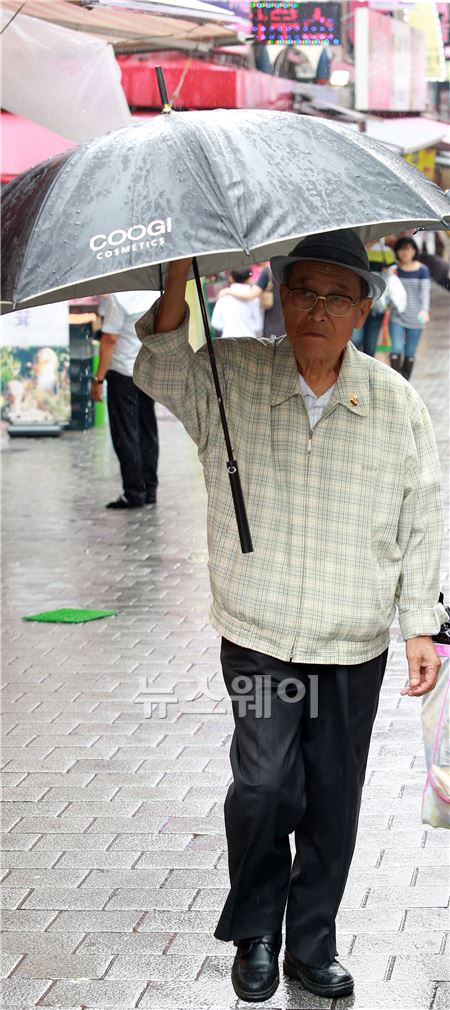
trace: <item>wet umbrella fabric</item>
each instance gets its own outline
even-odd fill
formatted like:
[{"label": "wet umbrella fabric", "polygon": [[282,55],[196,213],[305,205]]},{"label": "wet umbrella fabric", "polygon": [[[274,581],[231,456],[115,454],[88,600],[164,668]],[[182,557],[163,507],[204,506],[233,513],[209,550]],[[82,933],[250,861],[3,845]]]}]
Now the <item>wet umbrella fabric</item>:
[{"label": "wet umbrella fabric", "polygon": [[353,226],[364,240],[416,226],[431,228],[450,227],[450,202],[446,195],[401,158],[376,141],[332,121],[286,113],[266,111],[220,110],[161,115],[146,123],[119,130],[86,143],[24,173],[5,189],[3,203],[2,311],[101,292],[160,288],[162,263],[187,256],[196,256],[201,275],[286,253],[303,235]]}]

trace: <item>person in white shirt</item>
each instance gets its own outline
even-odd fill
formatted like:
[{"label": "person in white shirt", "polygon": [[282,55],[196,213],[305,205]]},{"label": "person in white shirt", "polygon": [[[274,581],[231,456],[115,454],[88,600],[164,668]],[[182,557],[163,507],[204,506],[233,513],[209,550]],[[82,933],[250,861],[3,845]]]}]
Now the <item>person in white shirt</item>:
[{"label": "person in white shirt", "polygon": [[106,505],[107,509],[128,509],[156,503],[157,473],[159,446],[154,400],[136,387],[132,378],[135,359],[141,346],[135,331],[135,323],[157,298],[159,293],[144,291],[132,291],[111,294],[105,298],[99,362],[97,373],[92,380],[91,396],[94,401],[101,401],[104,380],[108,383],[107,403],[111,435],[114,448],[119,460],[124,493]]},{"label": "person in white shirt", "polygon": [[[262,336],[264,321],[264,314],[259,300],[241,300],[237,297],[227,297],[217,299],[212,315],[211,322],[213,329],[219,332],[221,337],[236,337],[249,336],[258,338]],[[231,284],[227,290],[230,294],[239,293],[245,287],[252,284],[252,269],[241,269],[230,272]]]}]

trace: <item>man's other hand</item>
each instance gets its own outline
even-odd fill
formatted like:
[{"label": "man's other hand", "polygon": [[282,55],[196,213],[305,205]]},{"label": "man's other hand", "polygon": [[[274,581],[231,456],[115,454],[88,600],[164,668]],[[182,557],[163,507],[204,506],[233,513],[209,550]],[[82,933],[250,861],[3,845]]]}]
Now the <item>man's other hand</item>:
[{"label": "man's other hand", "polygon": [[431,691],[435,686],[441,663],[435,649],[434,644],[430,636],[417,636],[406,641],[406,654],[408,662],[408,670],[409,684],[400,691],[401,695],[407,695],[413,697],[419,697]]},{"label": "man's other hand", "polygon": [[93,380],[91,382],[91,398],[93,402],[103,402],[103,383],[98,383]]}]

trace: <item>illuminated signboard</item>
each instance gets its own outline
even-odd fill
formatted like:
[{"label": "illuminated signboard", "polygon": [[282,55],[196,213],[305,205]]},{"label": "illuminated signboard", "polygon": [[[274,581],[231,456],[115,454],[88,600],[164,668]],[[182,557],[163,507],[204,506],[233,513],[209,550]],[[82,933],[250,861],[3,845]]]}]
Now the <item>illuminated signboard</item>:
[{"label": "illuminated signboard", "polygon": [[309,2],[282,2],[282,0],[253,0],[250,5],[252,20],[252,32],[258,42],[270,45],[340,45],[340,4],[336,2],[325,2],[320,4]]}]

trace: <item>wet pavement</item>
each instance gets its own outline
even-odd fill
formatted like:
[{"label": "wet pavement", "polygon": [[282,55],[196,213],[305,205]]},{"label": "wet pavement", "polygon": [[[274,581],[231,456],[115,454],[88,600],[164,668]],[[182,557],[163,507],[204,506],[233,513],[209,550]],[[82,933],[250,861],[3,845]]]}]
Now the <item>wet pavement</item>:
[{"label": "wet pavement", "polygon": [[[206,623],[209,594],[206,565],[205,496],[196,450],[177,421],[159,409],[161,444],[159,505],[130,513],[106,512],[103,505],[119,492],[118,471],[107,430],[65,433],[59,440],[4,440],[3,469],[4,512],[3,797],[3,999],[6,1010],[40,1007],[92,1010],[226,1010],[247,1006],[236,998],[228,978],[234,949],[212,936],[228,887],[222,805],[230,775],[228,754],[232,727],[219,668],[219,640]],[[448,910],[448,836],[420,824],[420,795],[424,780],[419,701],[399,698],[406,668],[398,627],[394,625],[388,669],[374,731],[356,852],[338,920],[339,955],[356,979],[355,996],[334,1002],[311,996],[296,983],[282,981],[276,995],[263,1006],[285,1010],[337,1007],[442,1010],[450,1004],[450,969],[445,944]],[[444,470],[448,474],[448,294],[433,288],[433,321],[421,343],[413,382],[431,410]],[[119,616],[81,625],[23,623],[23,615],[62,606],[115,608]],[[448,531],[442,580],[448,593]]]}]

